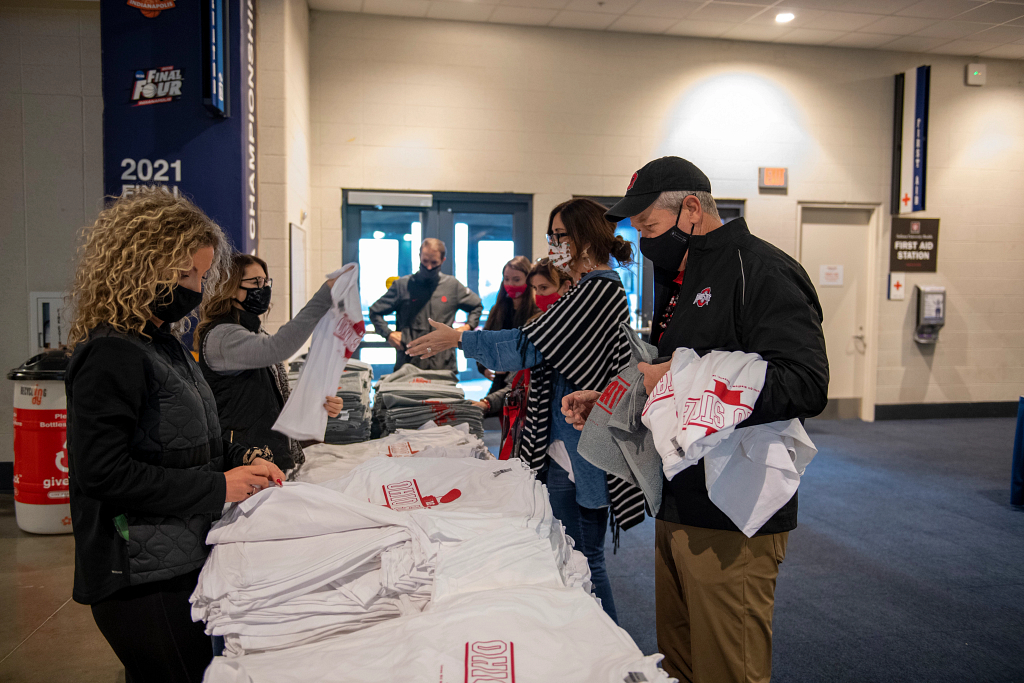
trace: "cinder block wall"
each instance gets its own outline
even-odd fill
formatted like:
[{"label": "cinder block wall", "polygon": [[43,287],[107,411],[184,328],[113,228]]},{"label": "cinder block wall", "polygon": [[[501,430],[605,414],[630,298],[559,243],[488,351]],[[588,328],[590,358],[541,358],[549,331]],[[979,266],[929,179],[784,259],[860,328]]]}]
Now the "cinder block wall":
[{"label": "cinder block wall", "polygon": [[[314,11],[310,23],[313,212],[326,249],[340,243],[340,188],[440,191],[520,192],[534,194],[534,253],[545,251],[543,232],[550,207],[574,194],[620,195],[633,172],[651,158],[672,153],[691,159],[708,173],[717,197],[745,199],[748,224],[759,235],[796,256],[798,202],[853,202],[877,205],[883,216],[882,242],[875,257],[879,281],[877,404],[1016,400],[1024,385],[1024,63],[988,59],[988,85],[981,89],[963,86],[965,58],[945,56],[426,20]],[[908,277],[908,284],[940,284],[948,287],[948,319],[939,345],[926,353],[911,340],[913,296],[902,302],[885,302],[894,74],[924,64],[932,64],[928,216],[942,218],[938,274]],[[759,195],[756,179],[758,166],[788,166],[791,184],[787,195]]]}]

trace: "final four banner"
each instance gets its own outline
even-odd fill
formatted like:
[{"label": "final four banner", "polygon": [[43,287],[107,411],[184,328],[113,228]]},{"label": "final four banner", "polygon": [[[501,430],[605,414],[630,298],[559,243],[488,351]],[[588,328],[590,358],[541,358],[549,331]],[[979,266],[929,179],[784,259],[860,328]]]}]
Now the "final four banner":
[{"label": "final four banner", "polygon": [[117,197],[141,185],[158,184],[189,197],[223,227],[236,249],[255,255],[258,242],[258,197],[256,123],[256,0],[103,0],[101,4],[103,93],[104,101],[104,193]]},{"label": "final four banner", "polygon": [[892,205],[894,214],[905,214],[925,210],[926,192],[927,146],[929,107],[930,66],[920,66],[915,69],[896,76],[894,131],[894,149]]}]

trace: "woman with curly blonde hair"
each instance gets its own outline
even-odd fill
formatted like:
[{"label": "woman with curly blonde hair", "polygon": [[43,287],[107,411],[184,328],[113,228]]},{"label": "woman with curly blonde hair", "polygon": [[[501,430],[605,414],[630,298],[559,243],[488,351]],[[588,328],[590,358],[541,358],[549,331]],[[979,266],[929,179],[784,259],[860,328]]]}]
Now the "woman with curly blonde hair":
[{"label": "woman with curly blonde hair", "polygon": [[186,316],[202,302],[204,280],[211,286],[221,278],[230,250],[222,230],[191,202],[158,188],[144,188],[135,194],[112,201],[84,233],[71,297],[74,314],[68,341],[73,351],[67,374],[69,479],[76,559],[73,599],[91,607],[97,625],[125,667],[127,682],[200,681],[213,653],[202,623],[192,623],[189,600],[208,552],[205,542],[213,517],[228,502],[241,501],[284,477],[275,465],[222,439],[214,399],[198,367],[177,336],[188,326]]}]

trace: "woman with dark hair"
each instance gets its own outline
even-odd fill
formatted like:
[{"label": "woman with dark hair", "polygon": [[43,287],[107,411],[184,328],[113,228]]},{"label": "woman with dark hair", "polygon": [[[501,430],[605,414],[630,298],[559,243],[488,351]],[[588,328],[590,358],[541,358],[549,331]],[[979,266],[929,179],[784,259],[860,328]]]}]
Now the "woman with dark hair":
[{"label": "woman with dark hair", "polygon": [[[516,256],[503,266],[503,281],[498,293],[496,302],[490,310],[484,330],[502,330],[519,328],[540,311],[534,300],[533,292],[527,282],[531,267],[530,261],[524,256]],[[491,396],[504,388],[508,379],[508,372],[496,372],[486,368],[482,363],[477,363],[478,370],[493,383],[487,393]],[[486,407],[481,405],[486,415],[496,415],[501,406],[492,406],[485,400]]]},{"label": "woman with dark hair", "polygon": [[97,626],[124,666],[127,683],[199,683],[213,655],[203,624],[192,622],[189,600],[209,551],[205,542],[214,514],[219,515],[225,503],[238,502],[283,479],[283,473],[253,450],[223,440],[213,395],[179,337],[188,327],[188,316],[224,275],[231,250],[221,228],[189,201],[159,188],[141,188],[110,203],[84,233],[71,294],[73,314],[68,340],[72,354],[66,376],[70,501],[75,543],[74,601],[90,606]]},{"label": "woman with dark hair", "polygon": [[550,306],[547,311],[518,330],[461,332],[431,320],[435,331],[410,343],[408,354],[427,356],[459,345],[467,356],[498,370],[512,372],[528,368],[531,372],[520,456],[547,484],[552,509],[589,562],[595,591],[609,615],[616,616],[604,555],[604,544],[610,509],[614,528],[628,528],[643,520],[643,493],[621,480],[611,477],[578,455],[579,432],[563,420],[560,409],[562,397],[585,387],[600,392],[627,364],[630,356],[627,338],[619,325],[629,321],[629,304],[621,282],[609,264],[611,257],[620,263],[631,262],[632,246],[614,234],[614,225],[603,218],[606,208],[591,200],[580,197],[556,206],[550,214],[548,230],[549,254],[553,265],[571,276],[576,284]]},{"label": "woman with dark hair", "polygon": [[[201,309],[201,319],[194,340],[203,374],[213,391],[222,428],[227,439],[247,447],[268,448],[275,463],[285,471],[305,461],[300,444],[271,429],[289,396],[289,387],[283,362],[293,355],[309,337],[318,322],[332,305],[331,288],[335,280],[328,280],[294,318],[272,335],[263,330],[261,316],[269,310],[273,281],[268,276],[267,264],[260,258],[237,252],[232,257],[227,277]],[[324,408],[331,417],[336,417],[343,407],[341,398],[327,396]]]}]

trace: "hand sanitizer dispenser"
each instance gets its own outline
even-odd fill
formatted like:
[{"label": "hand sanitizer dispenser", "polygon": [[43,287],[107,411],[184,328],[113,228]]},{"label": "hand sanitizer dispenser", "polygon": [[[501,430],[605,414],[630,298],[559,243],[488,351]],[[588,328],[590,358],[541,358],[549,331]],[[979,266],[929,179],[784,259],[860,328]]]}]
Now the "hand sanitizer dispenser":
[{"label": "hand sanitizer dispenser", "polygon": [[939,331],[945,324],[946,294],[946,288],[939,286],[916,286],[917,294],[917,322],[914,334],[914,341],[923,344],[936,344],[938,337]]}]

